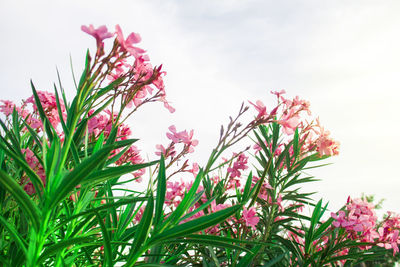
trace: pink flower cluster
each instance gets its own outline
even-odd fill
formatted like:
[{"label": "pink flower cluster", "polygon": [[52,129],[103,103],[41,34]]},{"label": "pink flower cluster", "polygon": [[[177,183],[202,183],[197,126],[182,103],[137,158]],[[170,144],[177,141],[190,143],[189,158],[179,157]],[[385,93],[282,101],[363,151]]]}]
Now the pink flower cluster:
[{"label": "pink flower cluster", "polygon": [[[246,157],[242,152],[237,158],[235,162],[234,161],[233,166],[228,168],[227,171],[230,175],[230,178],[236,178],[236,177],[240,178],[242,169],[243,170],[245,170],[249,167],[247,165],[248,157]],[[234,156],[236,156],[235,154]]]},{"label": "pink flower cluster", "polygon": [[[172,125],[168,128],[170,131],[166,133],[167,138],[171,140],[171,143],[166,147],[158,143],[156,146],[157,151],[154,153],[160,157],[162,153],[165,158],[170,158],[170,163],[178,161],[181,158],[185,156],[189,153],[194,153],[194,147],[198,145],[199,141],[193,138],[194,131],[187,132],[186,130],[178,132],[175,127],[176,126]],[[193,167],[191,170],[187,170],[188,164],[186,160],[181,169],[181,171],[186,171],[191,172],[194,174],[198,172],[198,167],[197,163],[193,163]],[[181,150],[179,153],[176,149],[176,145],[181,144],[183,145]]]},{"label": "pink flower cluster", "polygon": [[1,105],[0,106],[0,112],[1,112],[6,116],[7,116],[11,115],[15,107],[16,108],[17,108],[15,104],[11,101],[7,100],[0,100],[0,102],[4,103]]},{"label": "pink flower cluster", "polygon": [[[6,100],[0,100],[4,104],[0,106],[0,110],[6,117],[10,116],[14,108],[20,116],[26,120],[26,121],[32,128],[40,131],[43,125],[42,125],[34,97],[32,96],[22,102],[24,103],[19,107],[15,105],[12,101]],[[55,94],[49,92],[41,91],[37,91],[38,97],[41,103],[43,109],[47,117],[52,125],[56,131],[60,132],[58,128],[60,121]],[[66,118],[65,107],[62,101],[60,101],[60,106],[64,121]],[[27,105],[31,104],[32,109]]]},{"label": "pink flower cluster", "polygon": [[[290,142],[297,128],[299,132],[301,156],[305,155],[316,150],[320,156],[328,155],[326,156],[338,155],[339,151],[339,142],[336,141],[329,136],[329,131],[326,131],[319,123],[318,118],[314,124],[314,120],[311,116],[310,106],[309,102],[301,99],[297,96],[292,99],[284,98],[285,90],[270,92],[277,96],[278,104],[271,112],[269,116],[276,116],[276,122],[282,127],[282,131],[286,136],[286,141]],[[257,119],[268,117],[268,113],[265,106],[261,101],[257,101],[256,104],[250,103],[255,107],[258,112]],[[258,143],[255,147],[257,153],[260,149]],[[280,149],[279,147],[276,152],[275,156],[279,155]],[[307,121],[311,118],[311,123]]]},{"label": "pink flower cluster", "polygon": [[[48,92],[44,91],[37,91],[38,96],[44,111],[45,111],[46,115],[53,126],[56,129],[60,122],[55,94],[53,93]],[[26,100],[26,103],[31,103],[36,114],[37,112],[37,108],[35,100],[33,96],[32,96]],[[64,121],[66,118],[65,107],[63,103],[63,101],[58,101],[60,102],[61,112],[63,116]]]},{"label": "pink flower cluster", "polygon": [[194,152],[194,147],[198,145],[198,140],[193,139],[193,130],[192,130],[188,133],[186,130],[179,132],[176,131],[176,127],[173,125],[168,128],[171,132],[166,134],[169,139],[175,144],[182,143],[186,146],[187,151],[190,153]]},{"label": "pink flower cluster", "polygon": [[[111,132],[112,126],[116,119],[117,115],[115,114],[111,114],[111,110],[106,110],[101,112],[93,117],[88,121],[88,132],[90,137],[95,140],[99,137],[102,132],[106,139]],[[125,124],[121,124],[118,129],[117,140],[126,140],[132,133],[129,127]],[[91,110],[88,115],[91,116],[94,112],[94,110]]]},{"label": "pink flower cluster", "polygon": [[324,128],[323,127],[319,125],[319,121],[317,119],[317,121],[319,128],[318,130],[314,128],[314,130],[318,135],[319,136],[316,141],[317,150],[321,156],[324,155],[330,156],[333,155],[337,155],[339,154],[339,150],[340,142],[336,141],[329,136],[331,132],[324,130]]},{"label": "pink flower cluster", "polygon": [[[95,38],[97,45],[96,62],[102,62],[98,71],[102,71],[104,65],[108,64],[108,69],[106,70],[107,78],[112,81],[123,77],[128,78],[128,82],[121,86],[125,88],[120,94],[125,102],[124,105],[129,108],[133,105],[137,107],[145,102],[162,101],[164,105],[172,114],[175,110],[166,99],[165,87],[162,76],[167,73],[160,70],[162,66],[154,68],[149,61],[149,57],[143,49],[136,46],[142,40],[138,33],[132,33],[125,39],[120,26],[116,24],[115,33],[110,33],[106,26],[101,26],[97,29],[92,25],[80,27],[82,30]],[[104,40],[116,35],[116,44],[108,56],[101,58],[104,54]],[[129,64],[128,59],[133,56],[133,63]],[[156,94],[152,92],[156,89]]]},{"label": "pink flower cluster", "polygon": [[342,210],[338,212],[338,216],[334,213],[330,214],[336,221],[332,222],[335,227],[340,227],[346,228],[347,231],[352,232],[361,232],[366,233],[373,229],[376,223],[377,218],[375,213],[373,204],[360,199],[356,199],[349,202],[346,207],[346,212]]},{"label": "pink flower cluster", "polygon": [[165,205],[173,207],[177,207],[182,200],[185,194],[190,188],[191,184],[185,183],[182,179],[179,181],[174,181],[176,182],[171,181],[167,181],[167,185],[166,186],[167,188],[165,198]]},{"label": "pink flower cluster", "polygon": [[395,255],[395,253],[399,252],[398,244],[400,244],[399,232],[400,228],[400,215],[388,211],[387,215],[388,215],[378,229],[378,235],[379,235],[377,243],[378,246],[383,247],[387,249],[393,249],[393,255]]},{"label": "pink flower cluster", "polygon": [[[357,199],[353,200],[349,199],[345,210],[338,211],[338,214],[334,213],[331,214],[332,218],[336,220],[332,223],[334,227],[340,227],[345,228],[351,239],[378,245],[387,249],[393,249],[393,254],[399,251],[398,246],[400,242],[399,234],[400,224],[400,216],[390,213],[380,226],[377,223],[377,217],[376,217],[373,204],[361,199]],[[365,249],[369,249],[372,246],[365,246]]]}]

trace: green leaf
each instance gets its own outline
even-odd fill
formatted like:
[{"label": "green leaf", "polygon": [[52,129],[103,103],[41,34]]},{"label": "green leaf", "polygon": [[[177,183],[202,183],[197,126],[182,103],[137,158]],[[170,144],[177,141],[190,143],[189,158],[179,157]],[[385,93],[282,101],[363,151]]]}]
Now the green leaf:
[{"label": "green leaf", "polygon": [[247,202],[247,201],[251,196],[250,191],[253,177],[252,172],[250,172],[246,181],[246,182],[243,193],[243,197],[242,201],[243,203]]},{"label": "green leaf", "polygon": [[258,245],[265,245],[265,243],[261,242],[245,240],[232,238],[228,237],[211,235],[201,234],[191,234],[186,236],[188,238],[196,239],[213,240],[217,239],[222,242],[235,243],[247,244]]},{"label": "green leaf", "polygon": [[145,263],[141,264],[136,264],[136,266],[151,267],[175,267],[176,265],[161,264],[151,263]]},{"label": "green leaf", "polygon": [[33,84],[32,79],[31,81],[31,85],[33,94],[35,101],[36,106],[39,113],[39,115],[44,126],[47,137],[48,136],[50,144],[52,142],[53,138],[53,132],[55,132],[55,131],[45,113],[43,108],[36,90]]},{"label": "green leaf", "polygon": [[[63,240],[57,243],[46,248],[42,253],[38,260],[38,264],[40,265],[42,263],[51,256],[71,246],[76,245],[82,243],[79,247],[88,246],[93,246],[93,243],[89,243],[91,242],[98,239],[98,237],[94,236],[80,236],[82,237],[77,237],[65,240]],[[74,248],[70,249],[68,250],[73,250]]]},{"label": "green leaf", "polygon": [[85,67],[80,79],[78,87],[78,92],[80,93],[82,89],[83,85],[86,80],[89,71],[91,58],[90,59],[89,49],[88,49],[86,54]]},{"label": "green leaf", "polygon": [[72,191],[78,185],[93,172],[105,160],[106,160],[111,150],[115,149],[115,146],[105,146],[100,150],[93,154],[88,158],[83,161],[72,170],[65,174],[60,183],[57,187],[51,198],[49,206],[51,208],[55,206]]},{"label": "green leaf", "polygon": [[253,253],[252,251],[244,247],[243,247],[230,243],[220,240],[220,236],[212,236],[215,238],[211,239],[206,238],[201,238],[201,235],[197,235],[200,237],[195,238],[187,237],[183,239],[171,239],[162,241],[162,243],[166,244],[175,243],[187,243],[200,244],[208,246],[236,249],[236,250],[245,251],[251,254]]},{"label": "green leaf", "polygon": [[[201,206],[189,213],[188,213],[180,219],[180,221],[184,221],[184,220],[188,219],[193,216],[199,212],[203,210],[211,204],[217,197],[218,196],[215,196],[211,198],[206,202],[201,205]],[[203,194],[198,194],[198,199],[200,199]],[[195,201],[197,199],[196,197]],[[193,202],[195,202],[194,200]]]},{"label": "green leaf", "polygon": [[272,124],[273,131],[272,144],[272,152],[275,152],[276,149],[278,144],[279,135],[280,125],[278,123],[274,122]]},{"label": "green leaf", "polygon": [[57,76],[61,92],[63,98],[63,102],[66,109],[68,109],[68,104],[66,98],[64,89],[61,83],[61,80],[58,68],[56,68],[57,74]]},{"label": "green leaf", "polygon": [[[62,112],[61,104],[60,104],[58,92],[55,84],[54,83],[55,96],[57,107],[58,114],[60,121],[62,127],[65,135],[69,135],[69,131],[65,123]],[[66,108],[65,102],[64,105]],[[61,87],[61,82],[60,85]]]},{"label": "green leaf", "polygon": [[145,243],[148,238],[149,232],[152,225],[154,208],[154,199],[152,194],[150,194],[146,207],[135,234],[134,240],[131,249],[129,253],[130,254],[127,262],[126,266],[132,266],[137,260],[141,255]]},{"label": "green leaf", "polygon": [[162,153],[161,156],[158,175],[157,180],[157,187],[156,204],[154,222],[155,227],[157,228],[159,224],[162,220],[163,211],[163,207],[165,199],[166,189],[166,181],[165,164],[164,157]]},{"label": "green leaf", "polygon": [[270,261],[264,264],[263,267],[270,267],[275,266],[275,264],[280,262],[287,254],[288,256],[288,252],[282,252],[281,254]]},{"label": "green leaf", "polygon": [[39,137],[35,130],[31,128],[29,124],[24,120],[23,119],[23,123],[28,130],[31,135],[32,139],[33,138],[40,150],[42,150],[42,142],[41,142]]},{"label": "green leaf", "polygon": [[25,258],[27,255],[27,244],[25,240],[20,236],[17,230],[14,226],[7,222],[7,220],[2,216],[0,216],[0,223],[4,225],[5,229],[9,232],[10,236],[18,245],[25,255]]},{"label": "green leaf", "polygon": [[97,152],[103,145],[104,141],[104,132],[102,132],[100,136],[99,136],[97,141],[93,149],[93,153]]},{"label": "green leaf", "polygon": [[298,128],[296,128],[293,139],[293,146],[294,158],[297,159],[300,152],[299,141],[299,137]]},{"label": "green leaf", "polygon": [[53,184],[53,179],[55,178],[55,174],[59,163],[60,163],[60,154],[61,146],[60,141],[58,136],[55,136],[54,141],[51,145],[50,149],[47,152],[45,156],[46,158],[45,163],[46,161],[45,167],[46,175],[48,184]]},{"label": "green leaf", "polygon": [[257,245],[259,246],[255,246],[252,250],[251,248],[251,253],[246,253],[246,255],[240,259],[240,260],[236,266],[239,267],[246,267],[251,266],[251,262],[252,263],[254,258],[262,247],[261,245]]},{"label": "green leaf", "polygon": [[315,228],[320,219],[322,214],[321,213],[322,200],[320,200],[315,207],[311,217],[310,223],[310,227],[307,230],[305,236],[305,243],[304,247],[305,249],[305,253],[309,254],[311,247],[311,245],[314,240],[313,235],[314,237],[314,234]]},{"label": "green leaf", "polygon": [[224,221],[232,215],[242,207],[239,205],[235,205],[208,215],[202,216],[196,219],[178,225],[166,230],[159,234],[154,236],[150,241],[156,243],[163,240],[176,238],[195,233],[201,231]]},{"label": "green leaf", "polygon": [[[17,111],[15,107],[14,108],[12,114],[12,124],[14,132],[14,136],[15,136],[17,140],[16,140],[19,145],[21,142],[20,133],[21,131],[19,125],[19,121],[18,116],[19,118]],[[20,148],[20,146],[17,147]]]},{"label": "green leaf", "polygon": [[14,133],[10,130],[8,128],[2,120],[0,120],[0,124],[2,127],[6,135],[5,137],[9,139],[12,145],[12,146],[8,144],[8,142],[2,136],[2,138],[7,146],[9,146],[9,149],[14,151],[16,149],[20,150],[20,143]]},{"label": "green leaf", "polygon": [[173,225],[177,224],[182,216],[188,209],[192,203],[193,199],[195,195],[199,185],[202,179],[204,174],[202,169],[201,168],[195,179],[190,189],[185,195],[183,199],[176,209],[166,220],[160,228],[161,231],[167,228],[171,225]]},{"label": "green leaf", "polygon": [[[97,92],[93,95],[88,98],[88,102],[91,103],[95,101],[97,99],[101,97],[117,87],[127,78],[125,77],[120,77],[118,78],[105,87],[103,88],[99,88]],[[105,108],[100,108],[100,111],[104,109]],[[95,112],[99,111],[97,110],[97,108]],[[111,98],[110,100],[112,100]],[[109,102],[108,100],[107,102]]]},{"label": "green leaf", "polygon": [[21,155],[18,155],[6,146],[3,143],[3,142],[7,144],[5,140],[0,135],[0,148],[11,158],[16,161],[16,162],[25,172],[34,186],[37,193],[38,193],[39,197],[41,197],[41,192],[43,192],[43,190],[44,186],[42,181],[39,177],[30,167],[27,163],[20,150],[19,153]]},{"label": "green leaf", "polygon": [[40,228],[40,211],[34,203],[18,183],[5,172],[2,170],[0,170],[0,183],[15,199],[26,215],[30,220],[35,231],[38,232]]},{"label": "green leaf", "polygon": [[105,255],[105,260],[106,266],[113,266],[112,247],[111,249],[110,237],[107,230],[102,217],[98,214],[100,213],[96,212],[96,216],[99,223],[103,238],[104,249]]},{"label": "green leaf", "polygon": [[255,130],[254,133],[256,137],[258,142],[257,144],[261,147],[263,151],[267,156],[269,158],[271,158],[271,154],[270,150],[266,145],[265,143],[257,133]]},{"label": "green leaf", "polygon": [[119,177],[125,174],[133,172],[153,165],[159,162],[157,161],[153,161],[147,163],[131,165],[121,166],[115,167],[111,167],[101,170],[94,171],[84,179],[81,181],[81,185],[94,184],[115,178]]},{"label": "green leaf", "polygon": [[114,207],[119,207],[123,205],[139,202],[144,201],[148,199],[147,197],[131,197],[133,198],[128,197],[124,197],[124,198],[118,201],[112,203],[102,204],[101,206],[94,208],[88,209],[84,211],[77,214],[71,216],[67,218],[61,222],[61,225],[66,223],[72,220],[80,217],[84,217],[90,214],[95,214],[100,211],[108,209]]}]

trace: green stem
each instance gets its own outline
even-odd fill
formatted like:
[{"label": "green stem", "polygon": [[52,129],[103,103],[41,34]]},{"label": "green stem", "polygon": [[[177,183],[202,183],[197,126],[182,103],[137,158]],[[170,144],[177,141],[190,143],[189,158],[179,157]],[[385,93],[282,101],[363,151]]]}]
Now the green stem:
[{"label": "green stem", "polygon": [[[270,235],[271,228],[275,218],[276,207],[278,206],[274,205],[271,208],[271,212],[266,224],[265,225],[265,229],[264,234],[262,240],[263,244],[267,242]],[[264,245],[263,245],[254,258],[253,264],[253,266],[257,266],[255,265],[259,260],[260,255],[262,255],[264,251],[266,246]]]},{"label": "green stem", "polygon": [[49,212],[45,212],[41,226],[35,237],[35,242],[32,242],[30,246],[34,246],[35,247],[29,249],[29,251],[33,250],[33,253],[29,253],[31,257],[28,257],[27,265],[25,266],[30,267],[36,267],[39,258],[43,249],[46,239],[46,232],[48,223],[50,219],[50,214]]}]

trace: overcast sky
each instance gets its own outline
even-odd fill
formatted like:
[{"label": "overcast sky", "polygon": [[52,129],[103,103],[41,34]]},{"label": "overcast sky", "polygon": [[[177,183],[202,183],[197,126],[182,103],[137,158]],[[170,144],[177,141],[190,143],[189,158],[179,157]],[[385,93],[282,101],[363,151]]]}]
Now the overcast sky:
[{"label": "overcast sky", "polygon": [[341,155],[329,161],[335,163],[311,173],[323,180],[312,185],[311,190],[320,192],[317,196],[330,201],[330,208],[336,209],[343,205],[348,195],[359,197],[362,192],[386,199],[384,205],[386,209],[400,212],[399,201],[400,176],[398,168],[400,145],[399,125],[400,35],[400,1],[258,1],[254,0],[162,1],[151,0],[143,1],[18,1],[0,0],[1,59],[0,64],[0,99],[18,100],[30,96],[29,80],[33,79],[39,90],[52,90],[52,83],[57,80],[55,67],[60,70],[62,79],[70,97],[73,91],[70,67],[70,55],[76,72],[80,74],[86,48],[95,48],[94,39],[80,31],[81,24],[107,25],[111,31],[119,23],[126,34],[133,31],[141,34],[143,40],[141,47],[147,50],[153,64],[162,64],[167,72],[166,80],[168,99],[178,111],[172,115],[159,104],[149,105],[137,114],[133,126],[134,136],[143,139],[138,146],[152,158],[155,144],[166,142],[165,133],[169,125],[175,124],[178,129],[193,129],[200,142],[194,157],[202,165],[218,138],[220,124],[225,123],[228,117],[236,112],[242,101],[261,99],[270,107],[273,99],[268,93],[272,90],[285,89],[290,97],[297,95],[311,102],[311,111],[320,117],[321,122],[341,144]]}]

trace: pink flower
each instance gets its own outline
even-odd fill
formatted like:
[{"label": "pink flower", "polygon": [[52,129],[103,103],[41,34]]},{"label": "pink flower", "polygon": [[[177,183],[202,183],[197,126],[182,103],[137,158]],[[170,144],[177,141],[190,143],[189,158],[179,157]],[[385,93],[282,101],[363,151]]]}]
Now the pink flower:
[{"label": "pink flower", "polygon": [[134,32],[129,35],[126,40],[125,40],[121,29],[119,25],[116,25],[116,31],[117,39],[120,44],[123,51],[126,51],[136,58],[139,58],[142,54],[146,52],[146,51],[140,48],[134,46],[134,44],[140,43],[141,39],[141,38],[139,34]]},{"label": "pink flower", "polygon": [[246,226],[249,226],[253,228],[253,230],[256,230],[255,226],[257,225],[260,219],[257,215],[256,211],[254,207],[251,207],[248,211],[246,207],[244,207],[242,217],[245,222]]},{"label": "pink flower", "polygon": [[287,135],[292,135],[295,131],[300,122],[300,117],[297,115],[295,115],[293,110],[290,110],[288,113],[282,116],[281,120],[278,121],[278,122],[281,126],[282,124],[283,130]]},{"label": "pink flower", "polygon": [[194,146],[197,146],[199,142],[198,141],[193,139],[193,131],[192,129],[189,133],[185,130],[180,132],[177,132],[176,127],[172,125],[167,129],[169,129],[171,133],[166,133],[167,138],[168,138],[174,143],[183,143],[186,145],[188,153],[192,153],[194,150]]},{"label": "pink flower", "polygon": [[16,106],[15,105],[12,101],[6,100],[0,100],[3,104],[4,105],[0,105],[0,112],[1,112],[6,116],[10,116],[8,115],[12,114],[13,110]]},{"label": "pink flower", "polygon": [[174,113],[175,112],[175,108],[174,108],[169,104],[164,97],[161,97],[161,101],[164,103],[164,107],[168,109],[170,113]]},{"label": "pink flower", "polygon": [[165,158],[169,157],[173,157],[177,154],[176,153],[175,149],[174,144],[171,145],[167,148],[166,148],[162,145],[157,143],[156,148],[156,149],[159,150],[154,153],[158,156],[162,156],[160,155],[163,154]]},{"label": "pink flower", "polygon": [[[375,229],[377,218],[374,211],[374,205],[363,200],[359,199],[351,200],[346,206],[346,211],[340,210],[337,215],[332,212],[331,217],[336,220],[332,223],[334,227],[340,227],[344,228],[349,235],[349,238],[363,242],[375,242],[375,239],[380,236]],[[367,249],[371,246],[365,246],[361,248]]]},{"label": "pink flower", "polygon": [[340,143],[336,141],[329,136],[330,132],[325,130],[320,124],[318,117],[316,120],[316,127],[312,128],[313,132],[318,135],[317,139],[315,140],[315,144],[317,148],[317,150],[320,156],[326,155],[330,156],[339,154],[339,149]]},{"label": "pink flower", "polygon": [[286,93],[286,91],[282,89],[282,90],[278,92],[279,91],[271,91],[271,95],[272,94],[276,95],[279,100],[280,96]]},{"label": "pink flower", "polygon": [[232,167],[229,167],[227,170],[228,173],[230,173],[230,178],[240,177],[241,176],[241,172],[239,171],[247,169],[247,163],[248,157],[246,157],[242,152],[237,158]]},{"label": "pink flower", "polygon": [[259,113],[258,112],[257,118],[259,119],[267,117],[268,115],[266,108],[266,107],[259,99],[258,101],[257,99],[256,104],[255,104],[250,101],[249,102],[250,104],[254,106]]},{"label": "pink flower", "polygon": [[316,142],[317,145],[317,149],[320,155],[321,156],[326,155],[330,156],[339,154],[339,149],[340,143],[331,138],[327,135],[323,135],[319,137]]},{"label": "pink flower", "polygon": [[114,35],[113,34],[109,32],[108,33],[107,27],[103,25],[99,27],[96,30],[92,24],[88,25],[90,26],[81,25],[81,30],[87,33],[92,36],[96,39],[97,45],[99,47],[103,47],[102,41],[105,39],[110,38]]},{"label": "pink flower", "polygon": [[165,197],[165,204],[170,205],[177,207],[183,198],[185,193],[188,186],[183,180],[179,181],[174,181],[176,182],[167,181],[167,186],[166,184],[167,189]]},{"label": "pink flower", "polygon": [[388,212],[388,215],[382,224],[382,225],[378,230],[378,234],[377,238],[379,243],[377,245],[381,247],[385,247],[387,249],[393,249],[393,255],[394,255],[398,252],[399,252],[398,244],[400,243],[399,235],[400,223],[400,216],[391,212]]},{"label": "pink flower", "polygon": [[177,133],[175,125],[171,125],[168,129],[172,132],[170,133],[166,133],[167,138],[171,140],[171,141],[175,143],[179,143],[180,142],[180,138],[181,134],[179,133]]},{"label": "pink flower", "polygon": [[192,169],[188,171],[190,172],[196,177],[199,171],[199,165],[197,163],[193,163],[192,165]]}]

